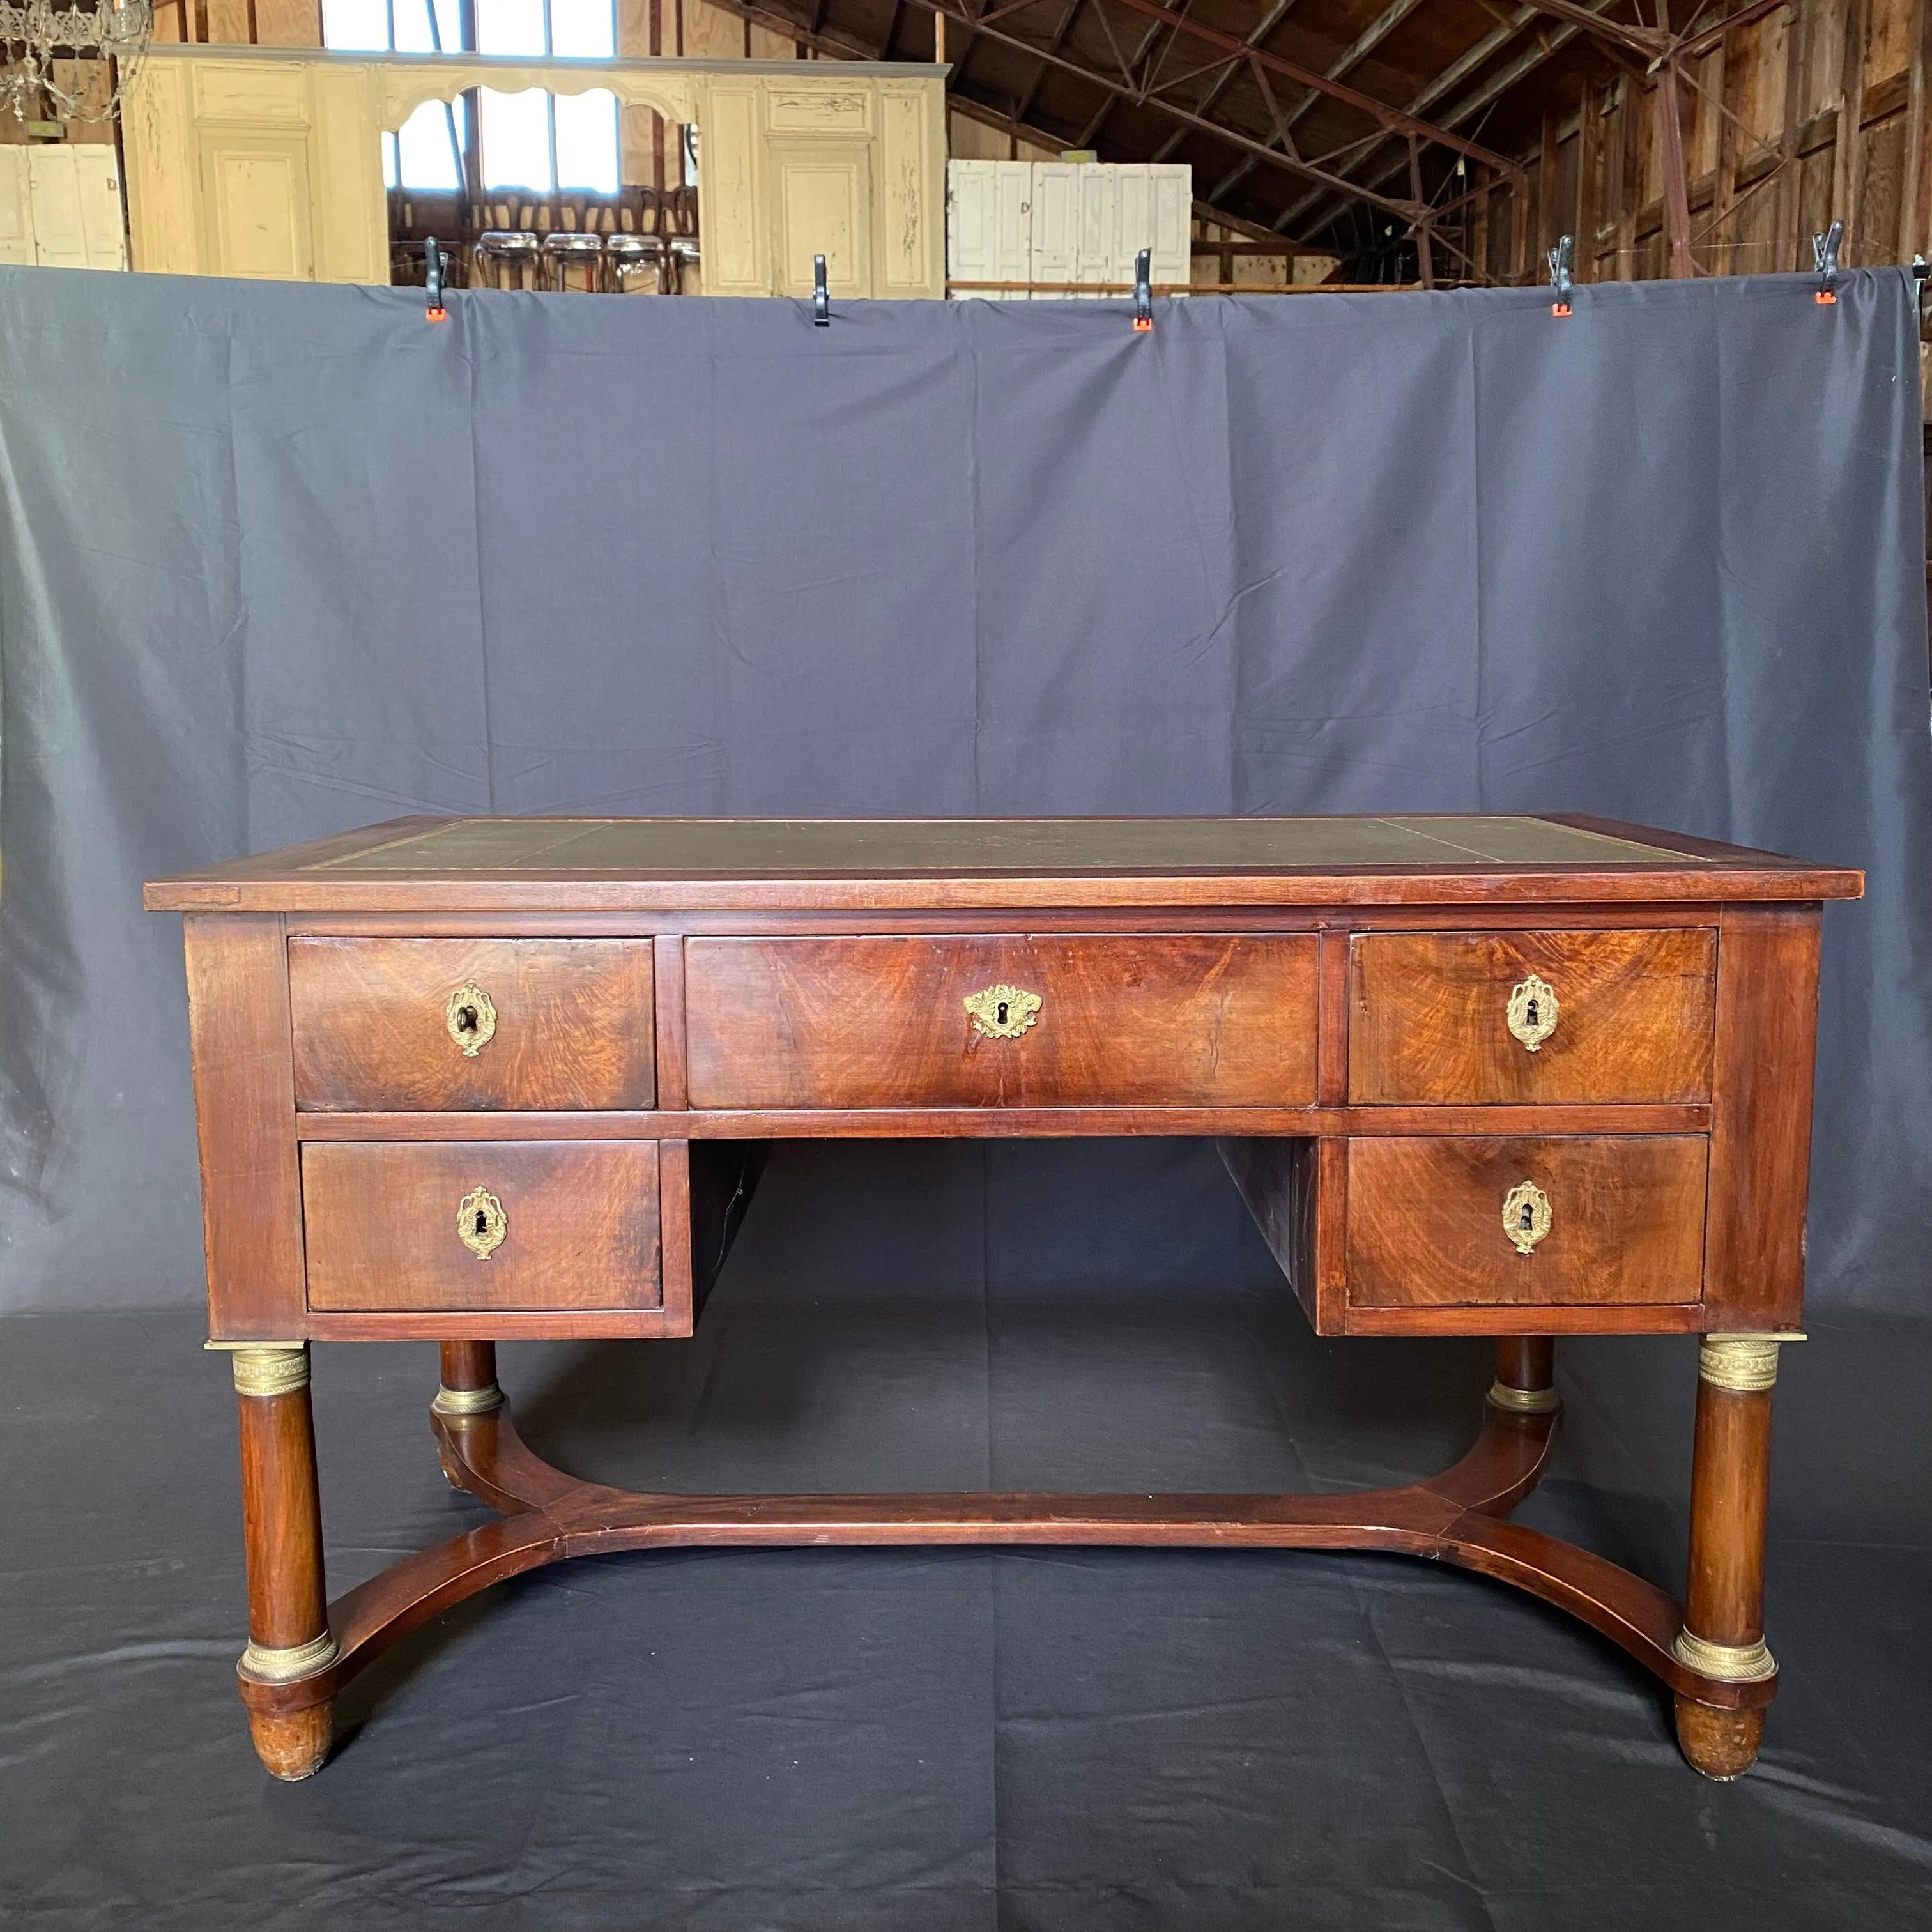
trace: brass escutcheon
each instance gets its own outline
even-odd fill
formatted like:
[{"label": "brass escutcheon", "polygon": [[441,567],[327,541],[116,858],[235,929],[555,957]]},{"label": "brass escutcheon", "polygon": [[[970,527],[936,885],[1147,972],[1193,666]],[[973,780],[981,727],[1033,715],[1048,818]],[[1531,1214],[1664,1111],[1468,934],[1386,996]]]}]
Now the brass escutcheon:
[{"label": "brass escutcheon", "polygon": [[476,1058],[494,1036],[496,1025],[496,1011],[490,998],[479,986],[470,982],[451,992],[446,1005],[446,1028],[466,1058]]},{"label": "brass escutcheon", "polygon": [[1526,1180],[1510,1190],[1504,1197],[1502,1218],[1505,1232],[1519,1253],[1527,1257],[1551,1230],[1552,1210],[1546,1193]]},{"label": "brass escutcheon", "polygon": [[464,1197],[458,1206],[455,1225],[461,1241],[479,1260],[488,1261],[506,1238],[507,1220],[500,1199],[480,1186]]},{"label": "brass escutcheon", "polygon": [[1022,1036],[1034,1024],[1043,1004],[1042,995],[1002,982],[964,998],[963,1004],[974,1028],[984,1037],[1010,1040]]},{"label": "brass escutcheon", "polygon": [[1556,1029],[1560,1009],[1556,991],[1547,982],[1532,974],[1513,987],[1508,999],[1505,1017],[1510,1033],[1530,1052],[1535,1052]]}]

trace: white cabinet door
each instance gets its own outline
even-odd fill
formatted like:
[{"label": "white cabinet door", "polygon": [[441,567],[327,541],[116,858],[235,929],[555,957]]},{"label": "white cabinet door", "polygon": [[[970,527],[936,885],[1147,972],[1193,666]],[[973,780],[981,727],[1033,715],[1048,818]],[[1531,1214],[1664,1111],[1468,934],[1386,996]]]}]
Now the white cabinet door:
[{"label": "white cabinet door", "polygon": [[1119,167],[1089,164],[1076,166],[1079,212],[1075,280],[1096,284],[1131,280],[1131,259],[1125,276],[1119,273]]},{"label": "white cabinet door", "polygon": [[23,144],[0,145],[0,264],[33,266],[35,258],[30,200],[28,160],[32,150]]},{"label": "white cabinet door", "polygon": [[[948,167],[948,275],[953,282],[1024,283],[1031,278],[1033,164],[1021,162],[969,160],[950,162]],[[1026,298],[1024,290],[968,290],[962,292],[1002,300]]]},{"label": "white cabinet door", "polygon": [[26,155],[28,210],[34,262],[41,266],[108,269],[124,268],[126,260],[118,170],[113,148],[105,143],[38,146],[17,151]]},{"label": "white cabinet door", "polygon": [[996,164],[986,160],[950,160],[947,168],[947,273],[950,281],[994,280],[992,264],[997,244],[997,212],[995,182],[992,171]]},{"label": "white cabinet door", "polygon": [[1153,250],[1152,278],[1155,283],[1184,286],[1191,281],[1192,169],[1186,164],[1150,164],[1148,170],[1151,204],[1150,231]]},{"label": "white cabinet door", "polygon": [[[1079,164],[1042,163],[1033,164],[1032,204],[1029,280],[1037,283],[1072,283],[1077,278],[1081,207],[1079,178],[1090,170]],[[1049,294],[1041,299],[1062,298]]]}]

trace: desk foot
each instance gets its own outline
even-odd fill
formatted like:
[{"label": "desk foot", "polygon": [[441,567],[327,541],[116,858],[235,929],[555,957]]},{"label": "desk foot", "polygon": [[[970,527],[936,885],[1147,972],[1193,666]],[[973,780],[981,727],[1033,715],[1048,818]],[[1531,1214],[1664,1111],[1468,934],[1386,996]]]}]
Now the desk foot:
[{"label": "desk foot", "polygon": [[296,1782],[316,1774],[326,1760],[332,1741],[332,1702],[326,1702],[286,1714],[250,1710],[248,1720],[254,1748],[264,1766],[279,1780]]},{"label": "desk foot", "polygon": [[1728,1781],[1741,1776],[1756,1760],[1761,1745],[1765,1715],[1763,1708],[1725,1711],[1679,1696],[1674,1700],[1676,1732],[1684,1757],[1696,1771],[1714,1780]]}]

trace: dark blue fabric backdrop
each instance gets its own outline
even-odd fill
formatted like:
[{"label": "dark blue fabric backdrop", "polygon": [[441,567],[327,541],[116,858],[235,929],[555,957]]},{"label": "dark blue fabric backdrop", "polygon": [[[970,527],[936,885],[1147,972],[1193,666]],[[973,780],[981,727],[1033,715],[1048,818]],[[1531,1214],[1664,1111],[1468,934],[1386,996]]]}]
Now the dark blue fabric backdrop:
[{"label": "dark blue fabric backdrop", "polygon": [[139,910],[142,877],[409,812],[919,813],[1579,810],[1636,819],[1869,868],[1869,898],[1828,913],[1810,1255],[1818,1296],[1913,1306],[1928,1208],[1928,717],[1916,318],[1904,271],[1859,272],[1826,309],[1798,277],[1588,287],[1562,322],[1538,291],[1169,302],[1144,337],[1114,304],[859,304],[819,331],[794,303],[460,295],[439,327],[410,292],[0,269],[0,1308],[188,1299],[200,1292],[199,1230],[178,930]]}]

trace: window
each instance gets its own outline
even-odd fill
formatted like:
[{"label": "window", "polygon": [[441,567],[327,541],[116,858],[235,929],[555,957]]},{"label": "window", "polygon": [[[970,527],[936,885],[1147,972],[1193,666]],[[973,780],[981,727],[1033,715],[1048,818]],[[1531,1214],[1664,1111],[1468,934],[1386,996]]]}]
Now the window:
[{"label": "window", "polygon": [[[607,88],[560,95],[536,88],[507,94],[486,86],[477,90],[479,175],[485,190],[518,187],[542,194],[572,189],[614,194],[620,186],[619,116],[616,97]],[[504,58],[608,59],[615,56],[614,0],[475,0],[476,51]],[[462,0],[322,0],[324,45],[343,50],[433,52],[463,50]],[[386,184],[428,191],[457,191],[463,187],[472,131],[466,104],[431,102],[418,107],[398,133],[384,135]]]}]

